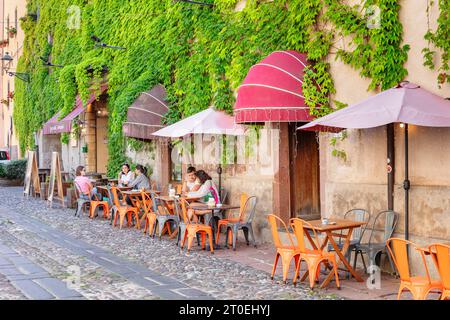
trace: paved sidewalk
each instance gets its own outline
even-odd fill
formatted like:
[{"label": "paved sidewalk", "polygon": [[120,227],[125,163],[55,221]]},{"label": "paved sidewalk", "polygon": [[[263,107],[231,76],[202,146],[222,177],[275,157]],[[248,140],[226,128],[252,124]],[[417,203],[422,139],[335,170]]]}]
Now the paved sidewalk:
[{"label": "paved sidewalk", "polygon": [[26,298],[31,299],[78,299],[83,297],[79,292],[68,288],[65,282],[51,276],[48,272],[19,253],[0,242],[0,274],[3,274],[10,282],[13,286],[23,293]]},{"label": "paved sidewalk", "polygon": [[[47,271],[50,277],[64,281],[68,276],[67,271],[70,266],[78,266],[81,271],[81,286],[75,290],[87,299],[272,299],[340,299],[337,295],[327,294],[322,290],[311,290],[306,286],[284,286],[278,276],[273,283],[270,279],[269,274],[251,266],[221,256],[220,249],[214,256],[195,246],[189,254],[180,251],[173,240],[164,237],[160,240],[144,236],[141,231],[134,228],[113,228],[106,220],[99,218],[92,220],[86,217],[74,217],[74,209],[60,208],[48,208],[45,202],[34,198],[26,199],[22,196],[22,188],[0,188],[0,239],[2,243]],[[9,298],[0,287],[0,298]],[[9,291],[16,287],[12,286]]]}]

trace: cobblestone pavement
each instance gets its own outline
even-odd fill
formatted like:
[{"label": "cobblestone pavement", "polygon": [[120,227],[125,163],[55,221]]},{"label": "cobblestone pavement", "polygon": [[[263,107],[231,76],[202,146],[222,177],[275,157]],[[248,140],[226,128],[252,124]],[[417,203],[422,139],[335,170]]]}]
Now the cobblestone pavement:
[{"label": "cobblestone pavement", "polygon": [[[140,230],[125,228],[112,228],[108,221],[99,218],[92,220],[84,216],[80,218],[74,216],[74,209],[62,208],[48,208],[45,202],[34,198],[26,199],[22,196],[22,188],[0,188],[0,248],[8,248],[28,261],[22,262],[32,264],[43,269],[46,278],[57,284],[57,290],[60,286],[60,282],[70,278],[72,268],[79,268],[81,276],[80,286],[74,289],[81,298],[92,299],[340,299],[334,295],[326,295],[318,288],[313,291],[301,284],[296,287],[283,285],[280,278],[272,283],[268,274],[234,261],[212,255],[208,252],[195,249],[188,254],[180,251],[173,240],[165,239],[159,240],[144,236]],[[0,299],[15,299],[34,298],[27,295],[5,272],[5,268],[0,262]],[[59,296],[55,293],[52,298],[67,298],[64,294]],[[24,272],[23,276],[33,279],[28,273]]]}]

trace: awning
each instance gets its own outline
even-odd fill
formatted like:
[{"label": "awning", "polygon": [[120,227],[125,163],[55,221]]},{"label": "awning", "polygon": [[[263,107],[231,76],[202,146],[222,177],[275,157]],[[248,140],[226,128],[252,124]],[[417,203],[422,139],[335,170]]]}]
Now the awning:
[{"label": "awning", "polygon": [[[79,95],[76,98],[75,107],[67,116],[60,120],[58,120],[60,115],[61,111],[57,112],[53,117],[44,124],[43,130],[43,134],[57,134],[67,132],[71,132],[72,121],[86,109]],[[88,100],[87,99],[86,105],[93,103],[96,99],[96,94],[92,93]],[[107,85],[102,85],[100,89],[103,94],[107,89]]]},{"label": "awning", "polygon": [[168,111],[167,94],[163,85],[157,85],[150,90],[151,91],[141,93],[141,95],[135,100],[133,104],[128,107],[127,118],[123,125],[123,134],[128,137],[132,137],[142,139],[153,139],[154,137],[152,134],[164,127],[162,120],[164,116]]},{"label": "awning", "polygon": [[238,90],[237,99],[234,108],[235,119],[237,123],[270,122],[298,122],[309,121],[313,119],[309,113],[309,108],[305,103],[302,88],[304,69],[308,64],[305,54],[299,53],[295,51],[275,51],[264,59],[259,63],[251,67],[246,77]]}]

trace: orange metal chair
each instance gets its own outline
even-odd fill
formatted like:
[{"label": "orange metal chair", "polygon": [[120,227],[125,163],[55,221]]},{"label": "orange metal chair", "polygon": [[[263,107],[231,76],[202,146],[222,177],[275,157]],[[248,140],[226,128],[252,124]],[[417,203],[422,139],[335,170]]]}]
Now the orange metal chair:
[{"label": "orange metal chair", "polygon": [[[293,258],[295,259],[295,265],[297,265],[299,261],[300,257],[300,252],[298,248],[294,243],[291,234],[286,225],[280,218],[273,214],[269,214],[268,218],[272,233],[274,244],[277,251],[275,259],[271,276],[271,279],[274,280],[274,277],[279,258],[281,258],[283,281],[286,285],[286,281],[289,270],[290,264]],[[283,226],[289,240],[289,244],[284,244],[282,241],[278,232],[277,221]]]},{"label": "orange metal chair", "polygon": [[139,209],[135,207],[131,207],[126,204],[121,203],[118,196],[120,193],[124,202],[125,201],[125,197],[117,187],[112,187],[111,190],[113,194],[113,198],[114,204],[116,208],[116,213],[114,219],[113,226],[116,226],[117,220],[119,217],[119,225],[121,229],[122,227],[125,216],[127,216],[128,224],[129,228],[131,226],[132,214],[134,214],[136,221],[136,228],[140,230],[140,222],[138,213]]},{"label": "orange metal chair", "polygon": [[201,236],[201,241],[202,249],[205,250],[206,246],[206,236],[208,236],[210,249],[211,254],[214,254],[213,235],[212,227],[204,224],[191,222],[189,218],[189,212],[191,212],[191,216],[192,218],[194,209],[189,209],[187,208],[189,204],[187,202],[184,198],[180,198],[181,208],[181,214],[183,219],[184,229],[184,233],[181,237],[181,249],[183,249],[186,239],[188,239],[188,244],[187,251],[189,252],[192,246],[193,242],[196,237],[198,232]]},{"label": "orange metal chair", "polygon": [[[439,281],[433,280],[430,277],[424,253],[417,245],[410,241],[399,238],[391,238],[386,241],[386,243],[389,253],[400,276],[400,285],[397,297],[399,301],[402,293],[406,288],[412,293],[414,300],[425,300],[428,294],[433,290],[437,290],[440,292],[442,289],[442,285]],[[408,257],[408,246],[412,247],[420,253],[426,272],[426,276],[411,276],[410,271]]]},{"label": "orange metal chair", "polygon": [[108,219],[109,217],[110,208],[109,207],[109,202],[98,199],[98,196],[94,194],[94,200],[91,200],[90,203],[89,217],[92,219],[94,218],[95,213],[98,208],[103,208],[103,218]]},{"label": "orange metal chair", "polygon": [[176,187],[176,193],[180,195],[182,194],[182,190],[183,184],[177,184]]},{"label": "orange metal chair", "polygon": [[156,213],[152,211],[153,202],[150,196],[143,191],[141,189],[142,203],[142,209],[144,210],[144,214],[142,218],[146,220],[145,221],[144,233],[145,235],[148,229],[149,236],[154,237],[155,231],[156,217],[157,219]]},{"label": "orange metal chair", "polygon": [[436,243],[429,246],[429,250],[432,255],[433,261],[439,273],[441,279],[442,285],[442,293],[440,299],[443,300],[450,298],[450,246],[448,245]]},{"label": "orange metal chair", "polygon": [[[237,217],[233,217],[233,212],[229,212],[229,213],[226,219],[220,219],[218,222],[216,238],[216,242],[219,243],[221,227],[225,227],[230,223],[236,223],[242,221],[244,217],[245,207],[247,200],[249,197],[247,193],[242,193],[240,197],[240,201],[239,216]],[[230,236],[228,237],[229,241],[232,241],[232,237]],[[228,232],[231,232],[231,228],[230,231]]]},{"label": "orange metal chair", "polygon": [[313,240],[317,249],[310,249],[305,246],[305,232],[304,225],[312,225],[307,222],[298,218],[291,218],[290,223],[296,236],[298,249],[300,252],[300,258],[296,266],[296,270],[293,281],[295,286],[300,270],[302,260],[307,263],[310,283],[310,288],[314,287],[316,280],[318,280],[320,272],[320,263],[331,263],[336,281],[337,288],[340,289],[340,285],[338,271],[338,267],[334,252],[326,252],[320,248],[320,243],[316,231],[312,229],[314,237]]}]

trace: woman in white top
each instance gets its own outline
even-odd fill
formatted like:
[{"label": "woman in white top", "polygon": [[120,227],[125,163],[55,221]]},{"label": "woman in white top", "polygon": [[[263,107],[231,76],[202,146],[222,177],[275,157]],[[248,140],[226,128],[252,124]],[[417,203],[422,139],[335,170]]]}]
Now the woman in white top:
[{"label": "woman in white top", "polygon": [[130,170],[130,166],[126,163],[122,165],[122,170],[119,174],[118,181],[119,186],[126,186],[128,185],[130,181],[132,181],[135,177],[134,173]]}]

